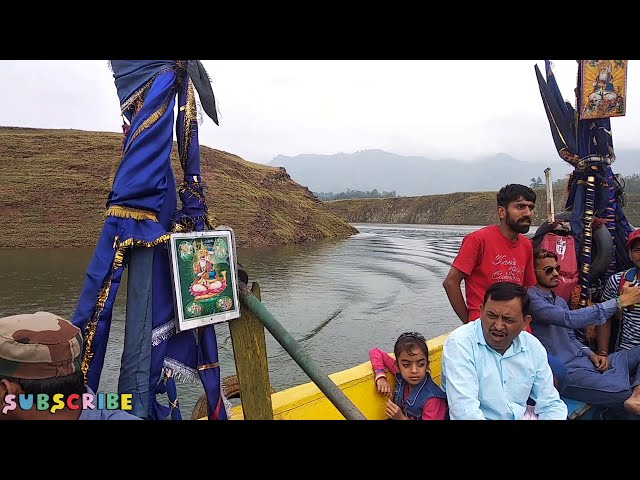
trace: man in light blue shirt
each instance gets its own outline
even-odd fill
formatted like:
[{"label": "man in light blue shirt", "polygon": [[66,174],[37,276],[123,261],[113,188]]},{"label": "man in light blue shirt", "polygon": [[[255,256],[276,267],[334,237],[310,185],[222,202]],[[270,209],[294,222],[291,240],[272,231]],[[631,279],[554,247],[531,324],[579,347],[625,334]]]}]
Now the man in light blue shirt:
[{"label": "man in light blue shirt", "polygon": [[568,412],[555,387],[545,348],[534,336],[524,330],[532,319],[528,313],[529,299],[525,287],[509,282],[500,282],[491,286],[485,293],[480,321],[470,322],[459,327],[451,333],[444,344],[442,366],[442,387],[446,392],[452,420],[488,419],[493,420],[524,420],[529,397],[535,402],[535,413],[540,420],[566,420]]}]

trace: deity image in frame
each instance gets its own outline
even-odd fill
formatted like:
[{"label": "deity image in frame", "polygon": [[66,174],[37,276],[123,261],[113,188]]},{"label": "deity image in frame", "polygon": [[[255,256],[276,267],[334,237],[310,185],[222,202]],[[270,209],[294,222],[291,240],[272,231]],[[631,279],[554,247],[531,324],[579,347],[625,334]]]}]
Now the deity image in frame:
[{"label": "deity image in frame", "polygon": [[627,60],[581,60],[580,70],[581,74],[581,87],[580,96],[581,102],[580,119],[587,119],[606,118],[626,115]]},{"label": "deity image in frame", "polygon": [[170,252],[176,312],[176,326],[179,331],[231,320],[240,316],[239,300],[237,290],[237,269],[234,244],[235,240],[231,231],[223,230],[204,231],[172,234],[170,240]]}]

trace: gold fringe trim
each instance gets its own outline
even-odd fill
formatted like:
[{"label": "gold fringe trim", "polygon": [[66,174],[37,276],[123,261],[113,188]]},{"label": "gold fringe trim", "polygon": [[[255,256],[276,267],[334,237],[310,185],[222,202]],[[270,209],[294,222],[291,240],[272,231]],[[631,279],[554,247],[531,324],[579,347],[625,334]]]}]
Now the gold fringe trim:
[{"label": "gold fringe trim", "polygon": [[178,191],[181,194],[187,192],[187,191],[197,198],[203,203],[207,202],[206,201],[205,197],[198,192],[189,187],[189,183],[184,182],[179,186]]},{"label": "gold fringe trim", "polygon": [[185,217],[179,222],[173,224],[172,229],[172,233],[190,232],[195,230],[195,221],[191,218]]},{"label": "gold fringe trim", "polygon": [[124,114],[137,100],[141,98],[146,91],[151,85],[155,79],[155,75],[153,78],[148,81],[131,95],[121,106],[121,114]]},{"label": "gold fringe trim", "polygon": [[111,217],[126,218],[131,218],[137,220],[150,220],[158,223],[157,215],[152,212],[144,210],[114,205],[107,210],[103,216],[103,218]]},{"label": "gold fringe trim", "polygon": [[140,240],[134,240],[132,237],[119,243],[114,259],[113,270],[117,270],[119,268],[123,265],[124,256],[128,248],[133,247],[142,247],[151,248],[168,241],[170,237],[170,234],[164,234],[152,242],[148,242]]},{"label": "gold fringe trim", "polygon": [[185,118],[183,127],[184,131],[184,143],[182,151],[180,153],[180,161],[184,172],[186,165],[186,163],[194,130],[194,126],[197,121],[197,110],[193,85],[191,79],[187,78],[188,83],[187,92],[187,99],[185,107]]},{"label": "gold fringe trim", "polygon": [[[174,233],[187,232],[192,232],[195,228],[195,224],[193,220],[188,218],[186,218],[179,222],[173,224],[171,232]],[[207,230],[211,230],[215,229],[215,220],[213,216],[209,214],[205,214],[203,218],[204,218],[205,228]]]},{"label": "gold fringe trim", "polygon": [[145,94],[147,90],[159,75],[174,69],[173,67],[168,67],[161,70],[144,84],[137,90],[132,94],[129,97],[121,106],[121,114],[123,114],[138,100]]},{"label": "gold fringe trim", "polygon": [[90,364],[94,355],[92,348],[93,340],[97,330],[98,319],[108,298],[113,276],[113,270],[111,274],[105,282],[99,293],[95,311],[92,320],[87,324],[85,339],[85,350],[81,365],[81,370],[86,384],[88,380],[88,373]]},{"label": "gold fringe trim", "polygon": [[170,99],[165,103],[163,104],[145,120],[135,132],[132,136],[130,140],[128,145],[127,150],[137,137],[144,131],[149,128],[157,122],[166,112],[171,99]]},{"label": "gold fringe trim", "polygon": [[[569,163],[574,166],[575,166],[580,159],[578,155],[570,153],[568,149],[564,147],[558,151],[559,154],[561,158]],[[564,143],[564,138],[563,141]]]},{"label": "gold fringe trim", "polygon": [[85,350],[81,365],[81,369],[86,383],[89,369],[94,353],[92,350],[92,344],[97,330],[98,320],[109,296],[111,286],[114,273],[122,267],[126,250],[131,247],[145,247],[149,248],[154,247],[159,244],[167,242],[171,236],[168,233],[151,242],[148,242],[131,238],[120,242],[117,235],[114,240],[114,247],[116,251],[113,262],[111,274],[104,284],[98,295],[95,312],[92,319],[87,325],[85,337]]},{"label": "gold fringe trim", "polygon": [[196,368],[200,371],[213,368],[218,368],[219,366],[219,362],[214,362],[216,363],[201,365]]},{"label": "gold fringe trim", "polygon": [[88,373],[90,364],[94,355],[91,349],[94,336],[97,329],[97,320],[91,320],[87,326],[85,338],[85,352],[82,360],[81,367],[85,383],[89,382],[88,381]]},{"label": "gold fringe trim", "polygon": [[208,214],[205,216],[207,229],[212,230],[216,227],[214,227],[215,223],[215,218],[213,215],[209,214]]}]

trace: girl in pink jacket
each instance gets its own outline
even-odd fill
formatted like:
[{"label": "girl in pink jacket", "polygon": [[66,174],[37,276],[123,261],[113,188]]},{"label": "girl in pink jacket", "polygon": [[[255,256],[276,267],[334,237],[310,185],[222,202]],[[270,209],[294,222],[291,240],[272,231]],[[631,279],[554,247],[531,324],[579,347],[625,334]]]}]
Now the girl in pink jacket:
[{"label": "girl in pink jacket", "polygon": [[[417,332],[410,332],[401,334],[394,346],[395,359],[383,351],[377,348],[371,349],[369,353],[371,363],[375,373],[374,379],[379,393],[390,397],[386,404],[386,414],[390,419],[399,420],[442,420],[448,418],[448,410],[445,392],[433,381],[429,372],[429,356],[425,338]],[[385,366],[396,378],[396,386],[392,395],[390,384],[386,379]]]}]

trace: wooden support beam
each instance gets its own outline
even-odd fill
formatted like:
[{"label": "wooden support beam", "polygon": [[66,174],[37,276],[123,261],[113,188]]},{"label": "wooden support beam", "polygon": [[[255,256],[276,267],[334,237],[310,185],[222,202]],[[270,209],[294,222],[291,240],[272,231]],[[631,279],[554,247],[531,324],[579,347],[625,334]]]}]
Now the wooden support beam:
[{"label": "wooden support beam", "polygon": [[[263,325],[247,307],[240,305],[241,314],[239,318],[230,321],[229,325],[236,367],[237,376],[240,387],[240,394],[244,419],[249,420],[273,420],[273,410],[271,400],[271,387],[269,377],[265,333],[265,329]],[[253,282],[251,291],[256,298],[261,299],[260,288],[258,282]]]}]

